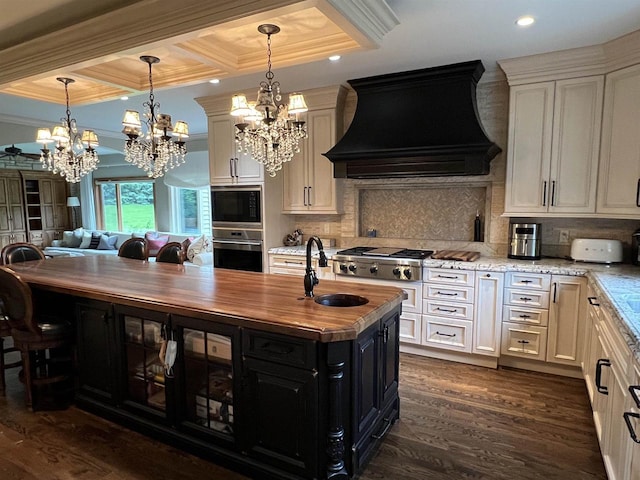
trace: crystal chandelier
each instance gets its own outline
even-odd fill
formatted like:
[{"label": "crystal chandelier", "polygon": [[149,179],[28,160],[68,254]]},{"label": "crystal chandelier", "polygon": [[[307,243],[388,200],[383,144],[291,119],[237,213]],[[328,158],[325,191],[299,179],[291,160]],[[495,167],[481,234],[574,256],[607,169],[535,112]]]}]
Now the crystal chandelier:
[{"label": "crystal chandelier", "polygon": [[[96,169],[99,159],[94,147],[98,146],[98,138],[93,130],[83,130],[82,135],[78,135],[76,120],[71,118],[69,103],[68,85],[76,81],[70,78],[58,77],[57,80],[64,84],[66,99],[66,118],[61,118],[61,125],[53,127],[53,133],[47,128],[38,128],[36,141],[42,144],[40,159],[42,166],[55,174],[59,174],[65,178],[68,183],[78,183],[84,175]],[[48,149],[48,143],[55,142],[55,148],[53,152]]]},{"label": "crystal chandelier", "polygon": [[[123,132],[128,138],[125,145],[125,160],[143,169],[150,178],[158,178],[164,175],[167,171],[184,163],[187,152],[184,139],[188,138],[188,124],[182,121],[177,121],[174,127],[171,123],[171,116],[167,114],[156,113],[161,105],[154,100],[152,73],[152,65],[161,62],[159,58],[152,56],[141,56],[140,60],[148,64],[149,68],[149,84],[150,88],[149,101],[144,103],[145,111],[145,132],[143,136],[139,112],[131,110],[126,110],[123,120]],[[172,136],[177,138],[172,142]]]},{"label": "crystal chandelier", "polygon": [[235,124],[236,130],[236,141],[239,152],[250,153],[255,160],[262,164],[271,177],[275,176],[277,171],[281,169],[283,163],[291,160],[294,154],[300,151],[299,141],[307,137],[305,122],[299,119],[299,114],[308,111],[303,95],[299,93],[290,93],[288,106],[275,103],[281,101],[280,82],[273,81],[274,75],[271,69],[271,36],[281,31],[278,26],[270,24],[264,24],[257,27],[260,33],[267,35],[268,70],[266,74],[266,81],[261,81],[256,102],[248,102],[244,94],[235,95],[232,99],[231,115],[238,117],[239,121]]}]

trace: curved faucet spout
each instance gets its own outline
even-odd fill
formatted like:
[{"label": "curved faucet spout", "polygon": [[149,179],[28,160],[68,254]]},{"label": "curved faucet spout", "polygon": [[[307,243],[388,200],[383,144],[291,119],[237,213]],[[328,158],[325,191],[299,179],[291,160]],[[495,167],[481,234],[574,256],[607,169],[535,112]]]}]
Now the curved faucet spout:
[{"label": "curved faucet spout", "polygon": [[308,239],[306,250],[306,268],[304,280],[305,296],[310,297],[314,297],[313,290],[314,286],[318,284],[319,282],[314,269],[312,268],[311,257],[311,248],[313,243],[315,242],[319,251],[319,267],[326,267],[328,263],[326,256],[323,250],[323,245],[319,237],[313,236]]}]

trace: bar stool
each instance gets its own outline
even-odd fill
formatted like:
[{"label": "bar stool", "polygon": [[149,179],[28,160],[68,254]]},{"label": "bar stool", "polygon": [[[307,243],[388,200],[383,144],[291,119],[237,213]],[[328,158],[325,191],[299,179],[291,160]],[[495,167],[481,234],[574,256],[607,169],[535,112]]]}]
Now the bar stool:
[{"label": "bar stool", "polygon": [[134,237],[126,240],[127,241],[123,242],[118,251],[118,256],[126,258],[136,259],[141,260],[148,260],[149,253],[148,252],[148,245],[146,239],[138,237]]},{"label": "bar stool", "polygon": [[183,264],[184,260],[184,253],[182,244],[179,242],[169,242],[161,247],[156,255],[156,262],[162,262],[179,264]]},{"label": "bar stool", "polygon": [[3,265],[7,265],[18,262],[22,262],[36,260],[43,260],[46,258],[41,249],[31,243],[21,242],[7,244],[0,252],[0,258]]},{"label": "bar stool", "polygon": [[[31,288],[14,271],[7,267],[0,267],[0,298],[3,315],[10,326],[15,346],[21,353],[22,365],[21,379],[25,387],[25,402],[28,408],[35,410],[42,407],[61,406],[61,401],[66,405],[72,399],[73,385],[74,352],[73,348],[74,332],[72,323],[62,318],[45,315],[34,316],[34,306]],[[46,400],[53,400],[54,404],[48,404]]]},{"label": "bar stool", "polygon": [[[14,346],[4,348],[6,339],[11,337],[11,329],[7,317],[0,313],[0,395],[4,395],[6,392],[6,383],[5,370],[7,370],[21,366],[22,364],[20,359],[13,361],[7,362],[8,355],[14,352],[19,352],[19,349]],[[0,312],[4,311],[2,303],[0,305]]]}]

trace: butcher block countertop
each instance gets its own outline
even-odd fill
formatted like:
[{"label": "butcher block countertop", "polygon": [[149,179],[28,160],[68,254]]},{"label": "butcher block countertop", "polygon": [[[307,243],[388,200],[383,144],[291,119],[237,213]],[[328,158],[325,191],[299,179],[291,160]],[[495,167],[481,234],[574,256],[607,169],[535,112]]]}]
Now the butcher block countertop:
[{"label": "butcher block countertop", "polygon": [[398,288],[325,280],[321,280],[314,290],[315,295],[334,293],[349,293],[369,298],[368,304],[354,307],[332,307],[319,305],[311,298],[304,298],[303,278],[221,269],[196,268],[166,263],[149,262],[118,257],[97,255],[78,257],[57,257],[45,260],[14,264],[9,266],[33,287],[65,294],[203,319],[323,342],[332,342],[355,339],[360,333],[402,303],[404,292]]}]

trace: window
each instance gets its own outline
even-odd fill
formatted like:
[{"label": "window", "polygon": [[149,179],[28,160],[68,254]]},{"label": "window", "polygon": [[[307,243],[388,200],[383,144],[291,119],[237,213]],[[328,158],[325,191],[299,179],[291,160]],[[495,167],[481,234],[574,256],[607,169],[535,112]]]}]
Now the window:
[{"label": "window", "polygon": [[120,181],[96,181],[96,195],[98,215],[98,225],[102,230],[128,232],[137,232],[155,230],[154,183],[150,180],[129,179]]},{"label": "window", "polygon": [[211,223],[210,206],[210,197],[209,186],[202,188],[187,188],[171,187],[172,211],[172,231],[187,234],[199,234],[203,233],[210,234]]}]

